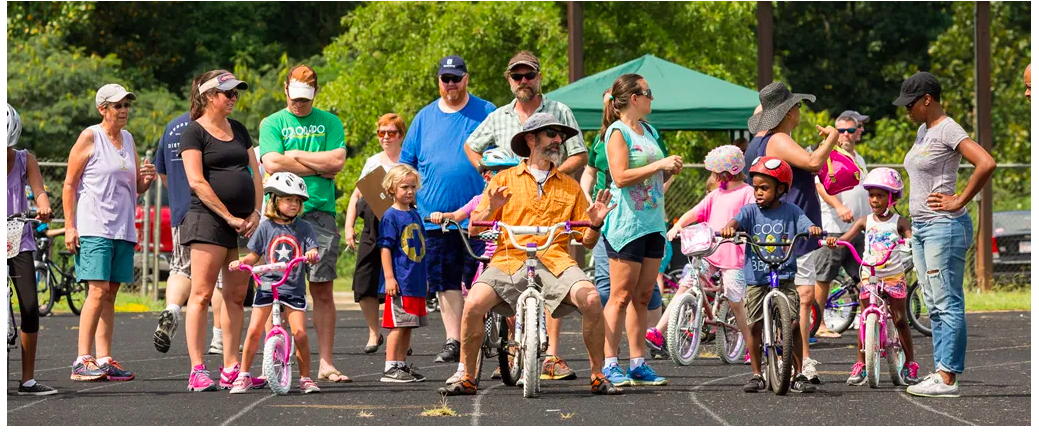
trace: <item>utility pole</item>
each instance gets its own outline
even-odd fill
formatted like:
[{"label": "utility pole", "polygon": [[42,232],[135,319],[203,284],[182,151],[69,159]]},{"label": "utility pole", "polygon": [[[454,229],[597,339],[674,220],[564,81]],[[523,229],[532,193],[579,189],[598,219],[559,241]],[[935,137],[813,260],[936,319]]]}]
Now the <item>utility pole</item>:
[{"label": "utility pole", "polygon": [[[992,137],[991,120],[991,53],[990,30],[990,2],[986,1],[975,2],[975,127],[977,142],[991,154]],[[993,231],[992,184],[990,179],[980,192],[975,263],[976,268],[975,275],[979,290],[983,292],[990,291],[993,287],[992,271],[993,263],[992,235]]]},{"label": "utility pole", "polygon": [[774,56],[773,37],[773,7],[771,1],[757,1],[757,15],[758,73],[758,79],[757,84],[759,90],[773,82],[773,60]]},{"label": "utility pole", "polygon": [[583,3],[576,1],[568,1],[568,45],[569,67],[569,82],[573,83],[584,77],[583,58]]}]

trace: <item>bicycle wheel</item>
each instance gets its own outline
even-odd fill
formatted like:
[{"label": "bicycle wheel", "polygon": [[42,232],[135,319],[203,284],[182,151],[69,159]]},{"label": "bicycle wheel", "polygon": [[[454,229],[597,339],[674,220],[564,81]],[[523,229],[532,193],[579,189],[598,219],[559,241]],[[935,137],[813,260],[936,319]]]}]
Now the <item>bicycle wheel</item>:
[{"label": "bicycle wheel", "polygon": [[[746,342],[745,342],[742,334],[739,330],[726,327],[717,327],[717,351],[721,360],[726,364],[740,364],[743,362]],[[736,317],[726,300],[722,300],[717,314],[716,319],[734,327],[737,327]]]},{"label": "bicycle wheel", "polygon": [[35,272],[37,295],[39,310],[39,316],[42,317],[48,315],[51,311],[55,302],[52,294],[57,291],[51,289],[51,284],[49,278],[49,272],[45,269],[41,268],[37,268]]},{"label": "bicycle wheel", "polygon": [[[768,347],[768,373],[770,378],[769,382],[774,393],[778,395],[784,395],[789,391],[793,367],[793,329],[791,313],[784,301],[776,299],[775,303],[768,306],[772,309],[770,320],[766,325],[770,327],[772,339],[766,343]],[[784,295],[780,293],[776,297]]]},{"label": "bicycle wheel", "polygon": [[263,374],[267,380],[273,392],[279,395],[285,395],[289,390],[291,382],[291,368],[287,358],[291,355],[284,335],[279,333],[274,335],[267,339],[264,346],[263,365]]},{"label": "bicycle wheel", "polygon": [[905,386],[906,384],[903,379],[901,371],[905,361],[905,356],[904,351],[898,340],[897,330],[895,329],[893,321],[889,318],[886,324],[886,342],[893,343],[885,347],[884,353],[887,363],[889,378],[895,386]]},{"label": "bicycle wheel", "polygon": [[811,320],[811,327],[810,336],[814,337],[821,325],[822,321],[822,315],[819,310],[819,306],[813,301],[810,308]]},{"label": "bicycle wheel", "polygon": [[828,301],[823,313],[823,319],[828,329],[834,332],[841,333],[848,329],[853,323],[855,318],[858,305],[854,304],[857,299],[857,290],[851,286],[846,285],[841,287],[842,293],[838,296]]},{"label": "bicycle wheel", "polygon": [[915,281],[908,286],[907,317],[912,327],[924,335],[930,337],[932,336],[931,321],[927,308],[922,299],[922,293],[917,281]]},{"label": "bicycle wheel", "polygon": [[866,319],[865,338],[863,349],[865,352],[865,370],[868,384],[872,388],[877,388],[879,384],[880,368],[879,361],[881,350],[881,338],[877,314],[869,314]]},{"label": "bicycle wheel", "polygon": [[[697,296],[686,293],[675,298],[672,302],[678,302],[672,309],[668,320],[667,343],[671,359],[679,366],[688,366],[695,359],[699,347],[702,328],[702,309],[697,302]],[[701,316],[698,321],[694,314]]]},{"label": "bicycle wheel", "polygon": [[662,299],[663,307],[667,307],[674,298],[678,290],[680,281],[683,273],[683,269],[676,269],[665,274],[664,289],[662,293]]},{"label": "bicycle wheel", "polygon": [[538,352],[540,348],[539,333],[539,311],[537,299],[533,298],[529,298],[525,301],[524,308],[523,339],[522,354],[524,361],[523,377],[524,381],[523,388],[523,396],[526,398],[533,398],[537,396],[538,382],[540,378],[540,372],[538,360]]},{"label": "bicycle wheel", "polygon": [[504,384],[508,386],[515,386],[520,377],[522,364],[521,357],[516,356],[516,345],[510,345],[508,336],[510,327],[505,317],[495,314],[498,318],[498,323],[500,347],[498,350],[498,359],[501,377]]}]

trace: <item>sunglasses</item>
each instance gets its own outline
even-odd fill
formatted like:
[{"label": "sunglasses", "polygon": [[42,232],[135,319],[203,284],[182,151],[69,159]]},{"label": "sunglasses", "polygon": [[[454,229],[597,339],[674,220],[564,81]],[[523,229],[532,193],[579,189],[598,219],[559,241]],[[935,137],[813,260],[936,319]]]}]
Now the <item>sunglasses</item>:
[{"label": "sunglasses", "polygon": [[841,134],[846,134],[844,133],[852,134],[856,133],[857,129],[855,128],[847,128],[843,129],[837,129],[837,131]]},{"label": "sunglasses", "polygon": [[532,71],[524,74],[514,73],[510,74],[511,79],[516,82],[520,82],[524,78],[530,81],[534,80],[537,76],[538,73],[536,71]]},{"label": "sunglasses", "polygon": [[234,89],[230,90],[224,91],[220,91],[218,92],[222,94],[228,99],[234,99],[238,98],[239,95],[237,89]]},{"label": "sunglasses", "polygon": [[449,84],[454,83],[456,84],[461,83],[464,77],[454,75],[446,74],[440,76],[440,80],[445,84]]},{"label": "sunglasses", "polygon": [[291,99],[292,103],[298,105],[303,105],[312,102],[312,100],[303,98],[299,98],[301,99]]},{"label": "sunglasses", "polygon": [[554,138],[558,136],[564,141],[567,139],[567,136],[562,132],[552,128],[549,128],[542,131],[548,138]]},{"label": "sunglasses", "polygon": [[636,95],[643,95],[647,97],[648,99],[653,100],[654,98],[651,89],[646,89],[646,90],[633,93]]},{"label": "sunglasses", "polygon": [[905,107],[907,111],[911,111],[916,102],[917,102],[924,97],[923,96],[919,96],[921,97],[918,97],[911,102],[909,104],[905,105]]},{"label": "sunglasses", "polygon": [[396,130],[379,130],[378,129],[377,134],[380,138],[387,138],[396,137],[400,132]]},{"label": "sunglasses", "polygon": [[109,104],[109,107],[119,110],[123,109],[124,107],[128,109],[131,107],[131,102],[126,102],[128,103],[119,104],[121,103],[115,103]]}]

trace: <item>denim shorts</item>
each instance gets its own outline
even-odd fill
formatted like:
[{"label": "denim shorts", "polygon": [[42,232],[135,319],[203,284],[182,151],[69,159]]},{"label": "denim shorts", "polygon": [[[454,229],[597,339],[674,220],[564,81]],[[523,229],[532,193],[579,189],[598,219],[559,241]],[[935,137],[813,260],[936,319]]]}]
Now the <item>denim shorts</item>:
[{"label": "denim shorts", "polygon": [[[605,308],[610,296],[609,261],[606,250],[605,237],[601,236],[599,240],[592,251],[594,267],[595,284],[602,304]],[[653,290],[647,310],[655,310],[663,306],[662,295],[658,285],[654,284]]]},{"label": "denim shorts", "polygon": [[136,244],[132,242],[93,236],[80,237],[80,250],[75,256],[75,268],[78,281],[104,281],[120,283],[132,283],[134,279],[134,249]]}]

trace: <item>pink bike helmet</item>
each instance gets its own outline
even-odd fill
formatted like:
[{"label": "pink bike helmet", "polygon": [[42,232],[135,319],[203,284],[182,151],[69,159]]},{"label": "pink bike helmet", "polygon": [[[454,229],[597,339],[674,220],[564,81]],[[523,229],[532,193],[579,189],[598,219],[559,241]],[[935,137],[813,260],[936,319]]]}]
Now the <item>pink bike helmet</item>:
[{"label": "pink bike helmet", "polygon": [[879,167],[870,171],[863,184],[864,189],[876,188],[885,190],[889,192],[891,196],[891,203],[901,198],[904,187],[903,181],[900,174],[895,169],[884,167]]},{"label": "pink bike helmet", "polygon": [[728,172],[733,175],[739,174],[743,169],[745,160],[743,152],[737,147],[733,145],[724,145],[711,150],[707,155],[704,162],[707,170],[716,173]]}]

